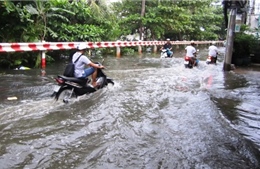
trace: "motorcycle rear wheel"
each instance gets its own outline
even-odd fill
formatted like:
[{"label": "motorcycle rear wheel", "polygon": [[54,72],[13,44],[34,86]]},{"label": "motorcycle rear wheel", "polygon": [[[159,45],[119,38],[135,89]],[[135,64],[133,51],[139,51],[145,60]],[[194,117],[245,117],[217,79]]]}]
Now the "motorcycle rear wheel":
[{"label": "motorcycle rear wheel", "polygon": [[56,96],[56,100],[59,101],[61,101],[65,103],[68,103],[71,98],[75,98],[77,97],[75,93],[72,88],[65,88],[61,89],[61,90],[57,92]]}]

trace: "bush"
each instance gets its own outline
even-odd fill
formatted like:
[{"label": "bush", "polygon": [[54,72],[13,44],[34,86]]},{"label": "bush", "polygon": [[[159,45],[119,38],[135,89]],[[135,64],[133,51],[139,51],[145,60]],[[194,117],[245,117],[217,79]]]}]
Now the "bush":
[{"label": "bush", "polygon": [[232,63],[238,66],[251,64],[250,63],[251,61],[250,54],[254,53],[254,52],[257,47],[258,42],[257,38],[253,35],[246,33],[245,32],[246,28],[244,27],[243,29],[241,26],[241,32],[237,33],[236,34],[234,39],[233,50],[232,59]]}]

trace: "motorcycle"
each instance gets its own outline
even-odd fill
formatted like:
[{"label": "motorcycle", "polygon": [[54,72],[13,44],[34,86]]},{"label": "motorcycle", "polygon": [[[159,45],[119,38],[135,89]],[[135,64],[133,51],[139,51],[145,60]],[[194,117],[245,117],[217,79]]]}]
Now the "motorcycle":
[{"label": "motorcycle", "polygon": [[[52,97],[54,97],[56,101],[61,100],[65,103],[68,103],[71,98],[76,98],[79,96],[86,94],[92,93],[98,90],[103,88],[109,84],[110,82],[113,86],[114,84],[114,83],[112,79],[107,77],[103,71],[101,70],[103,69],[97,69],[97,79],[96,81],[97,85],[95,88],[91,85],[90,84],[91,80],[88,78],[83,78],[69,77],[61,75],[58,75],[55,79],[56,83],[58,84],[54,86]],[[96,63],[99,64],[101,63]]]},{"label": "motorcycle", "polygon": [[167,54],[169,50],[168,47],[167,49],[163,49],[161,50],[161,54],[160,58],[172,58],[173,57],[173,53],[172,52],[171,56],[167,56],[169,55]]},{"label": "motorcycle", "polygon": [[209,64],[216,64],[217,58],[217,57],[208,56],[207,60],[206,58],[206,63]]},{"label": "motorcycle", "polygon": [[[184,58],[184,64],[185,68],[193,68],[193,62],[190,57],[186,56]],[[196,57],[195,63],[196,61],[195,66],[198,66],[199,61]]]},{"label": "motorcycle", "polygon": [[184,57],[184,64],[185,68],[193,68],[193,65],[195,66],[198,66],[199,60],[197,59],[197,55],[199,51],[199,48],[198,50],[197,48],[196,53],[194,53],[194,56],[196,60],[195,59],[195,64],[193,64],[193,63],[193,59],[192,61],[191,58],[187,56]]}]

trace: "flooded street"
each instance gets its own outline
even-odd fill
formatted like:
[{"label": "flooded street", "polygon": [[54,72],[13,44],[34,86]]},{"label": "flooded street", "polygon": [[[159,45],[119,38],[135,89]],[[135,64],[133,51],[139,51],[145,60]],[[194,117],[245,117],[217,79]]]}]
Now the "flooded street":
[{"label": "flooded street", "polygon": [[[72,168],[83,169],[218,169],[257,169],[260,165],[260,106],[260,81],[259,77],[260,67],[241,68],[228,72],[223,72],[223,55],[219,57],[218,65],[206,65],[206,50],[202,48],[199,56],[200,62],[198,67],[191,69],[185,69],[183,63],[182,52],[176,52],[172,59],[161,59],[157,56],[152,55],[123,57],[119,59],[112,57],[105,57],[106,74],[115,80],[115,84],[91,94],[79,97],[68,104],[54,101],[50,96],[55,83],[51,78],[63,72],[65,60],[46,67],[46,76],[42,77],[39,69],[24,71],[10,70],[1,74],[0,89],[0,169],[8,169],[12,168],[31,169],[41,168],[56,169]],[[8,97],[18,97],[14,100],[7,100]]]}]

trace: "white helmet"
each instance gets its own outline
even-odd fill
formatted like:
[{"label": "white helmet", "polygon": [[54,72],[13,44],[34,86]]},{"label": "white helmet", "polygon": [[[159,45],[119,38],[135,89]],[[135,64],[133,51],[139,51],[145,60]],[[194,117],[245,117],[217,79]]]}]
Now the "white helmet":
[{"label": "white helmet", "polygon": [[214,41],[213,40],[212,45],[215,45],[217,43]]},{"label": "white helmet", "polygon": [[82,50],[87,49],[87,45],[84,43],[80,43],[77,47],[78,50]]},{"label": "white helmet", "polygon": [[170,41],[170,39],[168,38],[165,40]]}]

